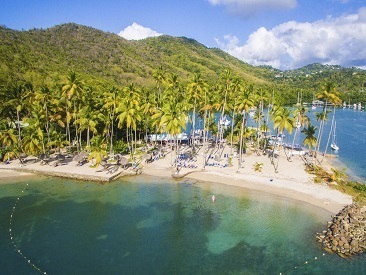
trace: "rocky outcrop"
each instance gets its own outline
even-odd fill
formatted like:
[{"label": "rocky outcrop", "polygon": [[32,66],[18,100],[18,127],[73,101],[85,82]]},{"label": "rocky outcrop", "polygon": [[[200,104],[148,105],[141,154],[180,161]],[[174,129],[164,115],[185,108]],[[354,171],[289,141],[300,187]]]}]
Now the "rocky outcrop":
[{"label": "rocky outcrop", "polygon": [[338,253],[341,257],[346,257],[362,253],[366,251],[366,207],[361,208],[355,204],[351,204],[344,207],[337,215],[333,217],[332,221],[328,222],[327,230],[323,231],[322,233],[318,233],[316,237],[319,243],[321,243],[324,249],[330,252]]}]

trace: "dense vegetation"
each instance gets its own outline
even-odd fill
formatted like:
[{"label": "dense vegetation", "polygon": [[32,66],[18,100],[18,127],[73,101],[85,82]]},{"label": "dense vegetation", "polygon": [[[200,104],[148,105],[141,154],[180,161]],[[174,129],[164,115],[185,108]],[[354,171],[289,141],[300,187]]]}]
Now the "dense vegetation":
[{"label": "dense vegetation", "polygon": [[45,84],[52,89],[62,84],[66,74],[71,70],[75,71],[92,86],[97,89],[106,89],[114,85],[120,87],[131,83],[151,89],[154,87],[153,71],[161,65],[167,72],[177,74],[183,84],[187,84],[192,75],[199,72],[206,81],[211,85],[217,82],[220,74],[224,69],[228,69],[245,82],[262,88],[266,90],[274,90],[279,96],[284,104],[296,104],[298,91],[302,93],[303,101],[311,102],[321,86],[325,82],[332,82],[340,93],[341,101],[366,104],[365,86],[366,80],[366,72],[356,68],[346,68],[317,64],[313,64],[296,70],[283,72],[267,66],[254,67],[231,56],[216,48],[208,48],[194,40],[183,37],[162,36],[136,41],[128,41],[115,34],[103,32],[99,30],[75,24],[65,24],[46,29],[35,29],[27,31],[16,31],[0,26],[0,85],[5,87],[18,83],[30,83],[35,87],[39,87]]}]

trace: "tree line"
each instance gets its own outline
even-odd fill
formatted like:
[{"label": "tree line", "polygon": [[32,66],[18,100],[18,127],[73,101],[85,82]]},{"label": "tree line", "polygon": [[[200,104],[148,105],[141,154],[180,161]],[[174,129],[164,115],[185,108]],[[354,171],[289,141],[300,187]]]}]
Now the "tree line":
[{"label": "tree line", "polygon": [[[219,141],[225,139],[232,145],[237,147],[239,154],[238,170],[243,160],[242,155],[250,139],[259,151],[269,146],[267,133],[271,119],[277,136],[285,132],[302,131],[305,135],[304,144],[311,149],[319,150],[317,145],[322,136],[324,123],[328,116],[327,103],[317,117],[320,122],[318,136],[315,138],[316,129],[307,117],[307,110],[299,100],[294,106],[284,106],[281,93],[270,87],[256,86],[235,75],[228,69],[223,71],[216,83],[210,85],[198,72],[182,82],[177,74],[168,72],[159,66],[152,74],[155,84],[152,88],[141,87],[132,83],[126,86],[92,87],[73,70],[69,71],[63,82],[55,87],[44,85],[35,87],[30,82],[20,82],[0,87],[0,94],[3,101],[0,107],[0,132],[1,156],[4,160],[17,157],[22,153],[35,156],[59,151],[63,148],[78,152],[85,149],[98,166],[102,159],[117,152],[130,154],[132,158],[137,154],[139,145],[147,134],[167,133],[174,137],[177,149],[179,145],[177,135],[185,131],[187,123],[191,124],[192,133],[197,129],[196,116],[203,120],[203,146],[207,149],[210,136]],[[330,83],[325,83],[315,95],[335,107],[341,104],[339,94]],[[247,127],[247,120],[250,110],[255,110],[256,127]],[[221,121],[225,116],[231,117],[231,127],[224,127],[214,118],[218,113]],[[264,108],[269,108],[269,117],[265,116]],[[195,143],[193,134],[191,142],[194,150]],[[273,166],[278,170],[278,162]]]}]

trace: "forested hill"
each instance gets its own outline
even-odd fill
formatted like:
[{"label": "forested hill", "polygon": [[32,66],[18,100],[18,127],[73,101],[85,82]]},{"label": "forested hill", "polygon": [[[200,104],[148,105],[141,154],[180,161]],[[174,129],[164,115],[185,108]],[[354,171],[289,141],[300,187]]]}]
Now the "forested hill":
[{"label": "forested hill", "polygon": [[156,37],[138,41],[129,41],[114,34],[105,32],[92,28],[74,24],[64,24],[47,29],[35,29],[27,31],[16,31],[0,26],[0,62],[1,66],[0,79],[1,83],[9,83],[19,80],[31,81],[35,86],[41,82],[56,83],[65,78],[68,71],[72,69],[85,76],[94,85],[104,84],[125,85],[131,83],[148,86],[153,84],[153,71],[161,66],[169,73],[177,73],[183,83],[196,72],[200,72],[204,79],[208,82],[214,83],[222,71],[228,67],[234,74],[244,78],[249,82],[260,83],[268,82],[262,78],[268,70],[253,67],[233,57],[218,49],[210,49],[194,40],[182,37],[178,38],[167,36]]},{"label": "forested hill", "polygon": [[181,37],[162,36],[136,41],[129,41],[115,34],[101,31],[90,27],[69,23],[46,29],[35,29],[27,31],[17,31],[0,26],[0,86],[8,86],[18,82],[28,81],[35,87],[46,84],[51,88],[62,84],[70,70],[74,70],[84,79],[87,84],[97,88],[108,87],[112,85],[123,86],[133,83],[143,87],[150,87],[154,85],[153,72],[161,66],[168,74],[174,73],[178,75],[180,83],[186,84],[195,72],[199,72],[207,83],[212,85],[217,82],[219,76],[225,69],[229,69],[233,75],[238,76],[246,82],[277,91],[287,104],[296,102],[297,92],[302,90],[306,100],[311,100],[315,91],[319,91],[321,84],[330,81],[342,94],[342,99],[348,101],[360,101],[366,104],[366,71],[355,68],[344,68],[337,66],[314,64],[295,70],[283,72],[268,66],[261,66],[255,67],[237,59],[217,48],[209,48],[192,39]]}]

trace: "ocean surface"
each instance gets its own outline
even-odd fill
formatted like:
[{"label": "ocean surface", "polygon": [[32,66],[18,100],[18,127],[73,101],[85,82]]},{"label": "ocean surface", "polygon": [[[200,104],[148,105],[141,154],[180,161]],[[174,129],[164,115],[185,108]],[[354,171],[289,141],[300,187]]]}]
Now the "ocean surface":
[{"label": "ocean surface", "polygon": [[[132,274],[366,274],[366,256],[359,256],[346,260],[336,255],[324,252],[315,241],[316,232],[321,232],[330,218],[330,213],[310,205],[281,197],[218,184],[193,182],[188,180],[178,181],[147,177],[136,177],[121,179],[105,185],[95,183],[43,177],[33,177],[20,179],[0,185],[0,274],[7,274]],[[212,193],[217,197],[214,203],[211,199]]]},{"label": "ocean surface", "polygon": [[[313,206],[281,197],[214,183],[203,183],[186,180],[178,181],[143,176],[120,179],[109,184],[103,184],[37,176],[10,180],[0,183],[0,274],[112,274],[347,274],[366,274],[366,255],[346,260],[336,255],[324,252],[315,241],[315,234],[324,230],[331,214]],[[364,112],[336,109],[338,157],[334,158],[340,168],[346,167],[348,173],[361,180],[365,180],[365,151],[366,121]],[[285,142],[292,142],[291,135],[286,135]],[[298,143],[302,142],[304,136],[298,135]],[[213,193],[216,197],[214,204],[211,199]],[[330,120],[326,127],[330,128]]]}]

